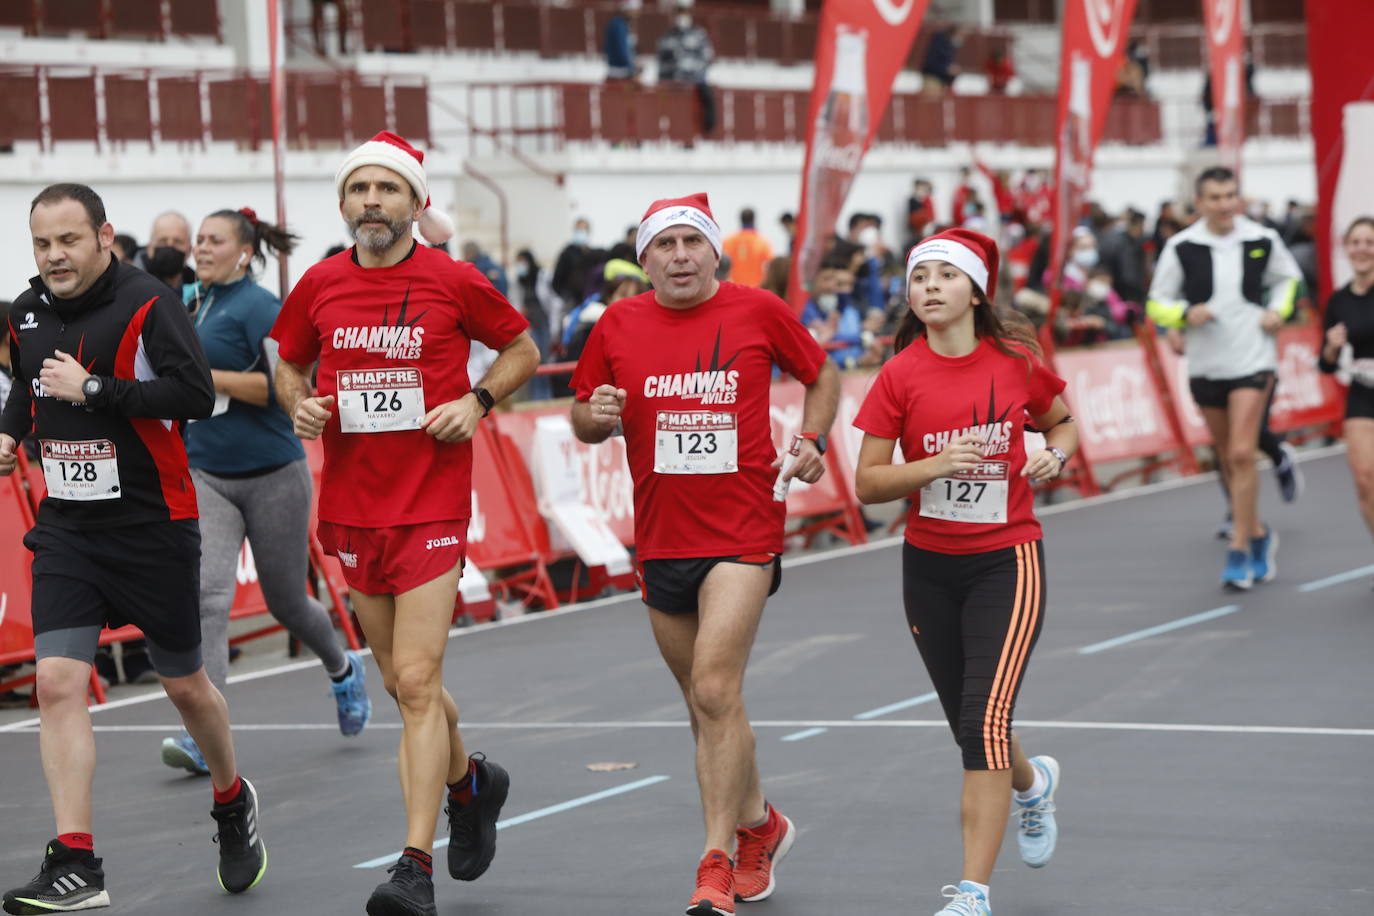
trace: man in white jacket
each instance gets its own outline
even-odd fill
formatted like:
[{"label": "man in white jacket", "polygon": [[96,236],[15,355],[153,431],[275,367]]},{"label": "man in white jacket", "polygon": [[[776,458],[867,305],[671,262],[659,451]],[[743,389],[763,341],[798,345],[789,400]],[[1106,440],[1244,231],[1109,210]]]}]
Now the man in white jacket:
[{"label": "man in white jacket", "polygon": [[1301,270],[1276,232],[1240,214],[1242,205],[1235,173],[1220,167],[1205,170],[1197,180],[1197,207],[1203,218],[1168,241],[1159,259],[1148,297],[1147,314],[1162,327],[1184,327],[1191,391],[1208,425],[1232,501],[1233,527],[1221,584],[1229,590],[1248,590],[1255,581],[1269,581],[1276,573],[1277,534],[1258,517],[1256,454],[1265,407],[1275,383],[1278,360],[1276,333],[1294,310]]}]

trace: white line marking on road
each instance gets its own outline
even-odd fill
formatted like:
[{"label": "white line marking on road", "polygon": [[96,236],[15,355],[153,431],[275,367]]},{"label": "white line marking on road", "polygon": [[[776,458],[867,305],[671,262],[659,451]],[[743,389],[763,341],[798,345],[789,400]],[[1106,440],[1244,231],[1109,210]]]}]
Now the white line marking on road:
[{"label": "white line marking on road", "polygon": [[799,741],[822,734],[829,730],[826,728],[809,728],[804,730],[783,736],[780,741],[791,742]]},{"label": "white line marking on road", "polygon": [[1228,605],[1156,626],[1148,628],[1084,647],[1077,650],[1081,654],[1092,654],[1142,639],[1235,613],[1241,609],[1239,605]]},{"label": "white line marking on road", "polygon": [[930,692],[922,695],[864,712],[853,717],[857,720],[864,721],[875,719],[899,711],[927,703],[937,699],[939,695],[935,692]]},{"label": "white line marking on road", "polygon": [[[550,806],[500,821],[495,825],[498,831],[523,824],[612,797],[664,782],[672,778],[666,775],[657,775]],[[400,851],[356,864],[353,868],[362,869],[376,868],[393,862],[401,855]],[[433,846],[434,852],[446,847],[450,844],[447,836],[436,840]]]},{"label": "white line marking on road", "polygon": [[1368,565],[1345,572],[1299,585],[1297,591],[1304,593],[1312,592],[1349,581],[1363,578],[1374,573],[1374,565]]},{"label": "white line marking on road", "polygon": [[[1340,728],[1328,727],[1084,721],[1018,720],[1017,726],[1055,729],[1084,730],[1210,733],[1374,737],[1374,728]],[[494,722],[463,722],[463,730],[634,730],[685,729],[691,727],[687,720],[646,720],[638,721]],[[845,720],[758,720],[750,723],[753,728],[802,729],[876,729],[949,728],[945,719]],[[309,723],[289,724],[267,723],[263,724],[235,724],[232,729],[237,732],[317,731],[337,731],[336,723]],[[181,724],[93,726],[97,733],[153,733],[180,730]],[[399,731],[400,723],[373,723],[369,727]]]}]

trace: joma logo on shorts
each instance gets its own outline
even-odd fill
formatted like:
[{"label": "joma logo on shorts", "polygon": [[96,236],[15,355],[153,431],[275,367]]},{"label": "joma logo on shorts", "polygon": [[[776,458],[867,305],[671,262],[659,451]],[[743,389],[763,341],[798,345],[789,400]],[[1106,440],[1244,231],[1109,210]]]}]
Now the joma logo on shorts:
[{"label": "joma logo on shorts", "polygon": [[358,565],[358,559],[357,554],[343,551],[337,551],[337,555],[344,566],[356,569]]},{"label": "joma logo on shorts", "polygon": [[431,550],[438,548],[453,546],[459,546],[461,542],[459,538],[452,536],[448,536],[439,538],[426,540],[426,550]]}]

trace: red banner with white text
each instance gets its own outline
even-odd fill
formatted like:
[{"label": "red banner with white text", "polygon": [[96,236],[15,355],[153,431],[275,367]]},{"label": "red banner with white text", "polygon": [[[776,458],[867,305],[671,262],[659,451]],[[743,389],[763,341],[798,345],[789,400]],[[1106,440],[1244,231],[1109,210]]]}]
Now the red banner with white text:
[{"label": "red banner with white text", "polygon": [[807,285],[814,279],[862,159],[880,125],[891,96],[893,84],[907,57],[930,0],[824,0],[818,28],[814,80],[807,120],[809,133],[802,174],[802,186],[788,295],[789,302],[799,314],[805,306]]},{"label": "red banner with white text", "polygon": [[1216,144],[1222,164],[1239,175],[1241,170],[1241,153],[1245,132],[1246,91],[1244,71],[1242,5],[1240,0],[1203,0],[1205,15],[1205,29],[1208,47]]},{"label": "red banner with white text", "polygon": [[1135,12],[1136,0],[1066,0],[1064,8],[1056,136],[1055,196],[1053,201],[1050,269],[1056,288],[1072,230],[1082,216],[1090,188],[1095,150],[1105,126],[1107,111],[1115,86],[1129,28]]},{"label": "red banner with white text", "polygon": [[1315,231],[1321,280],[1319,294],[1323,308],[1332,290],[1343,286],[1350,278],[1350,266],[1343,253],[1342,238],[1348,227],[1359,216],[1374,216],[1374,172],[1369,165],[1369,151],[1374,148],[1374,59],[1369,42],[1370,0],[1307,0],[1308,61],[1312,82],[1311,119],[1318,183],[1318,199]]}]

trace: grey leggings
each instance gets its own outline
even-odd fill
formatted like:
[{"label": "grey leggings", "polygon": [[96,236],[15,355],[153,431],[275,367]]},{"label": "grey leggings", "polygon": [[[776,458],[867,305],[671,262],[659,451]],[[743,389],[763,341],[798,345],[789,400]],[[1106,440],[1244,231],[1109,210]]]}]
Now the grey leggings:
[{"label": "grey leggings", "polygon": [[245,535],[251,545],[260,586],[270,612],[293,636],[319,656],[328,672],[344,670],[347,662],[323,606],[307,593],[309,523],[311,480],[307,460],[301,459],[267,474],[245,479],[220,478],[198,469],[191,469],[199,500],[201,539],[201,631],[205,668],[212,683],[223,689],[228,675],[228,620],[237,585],[237,562]]}]

